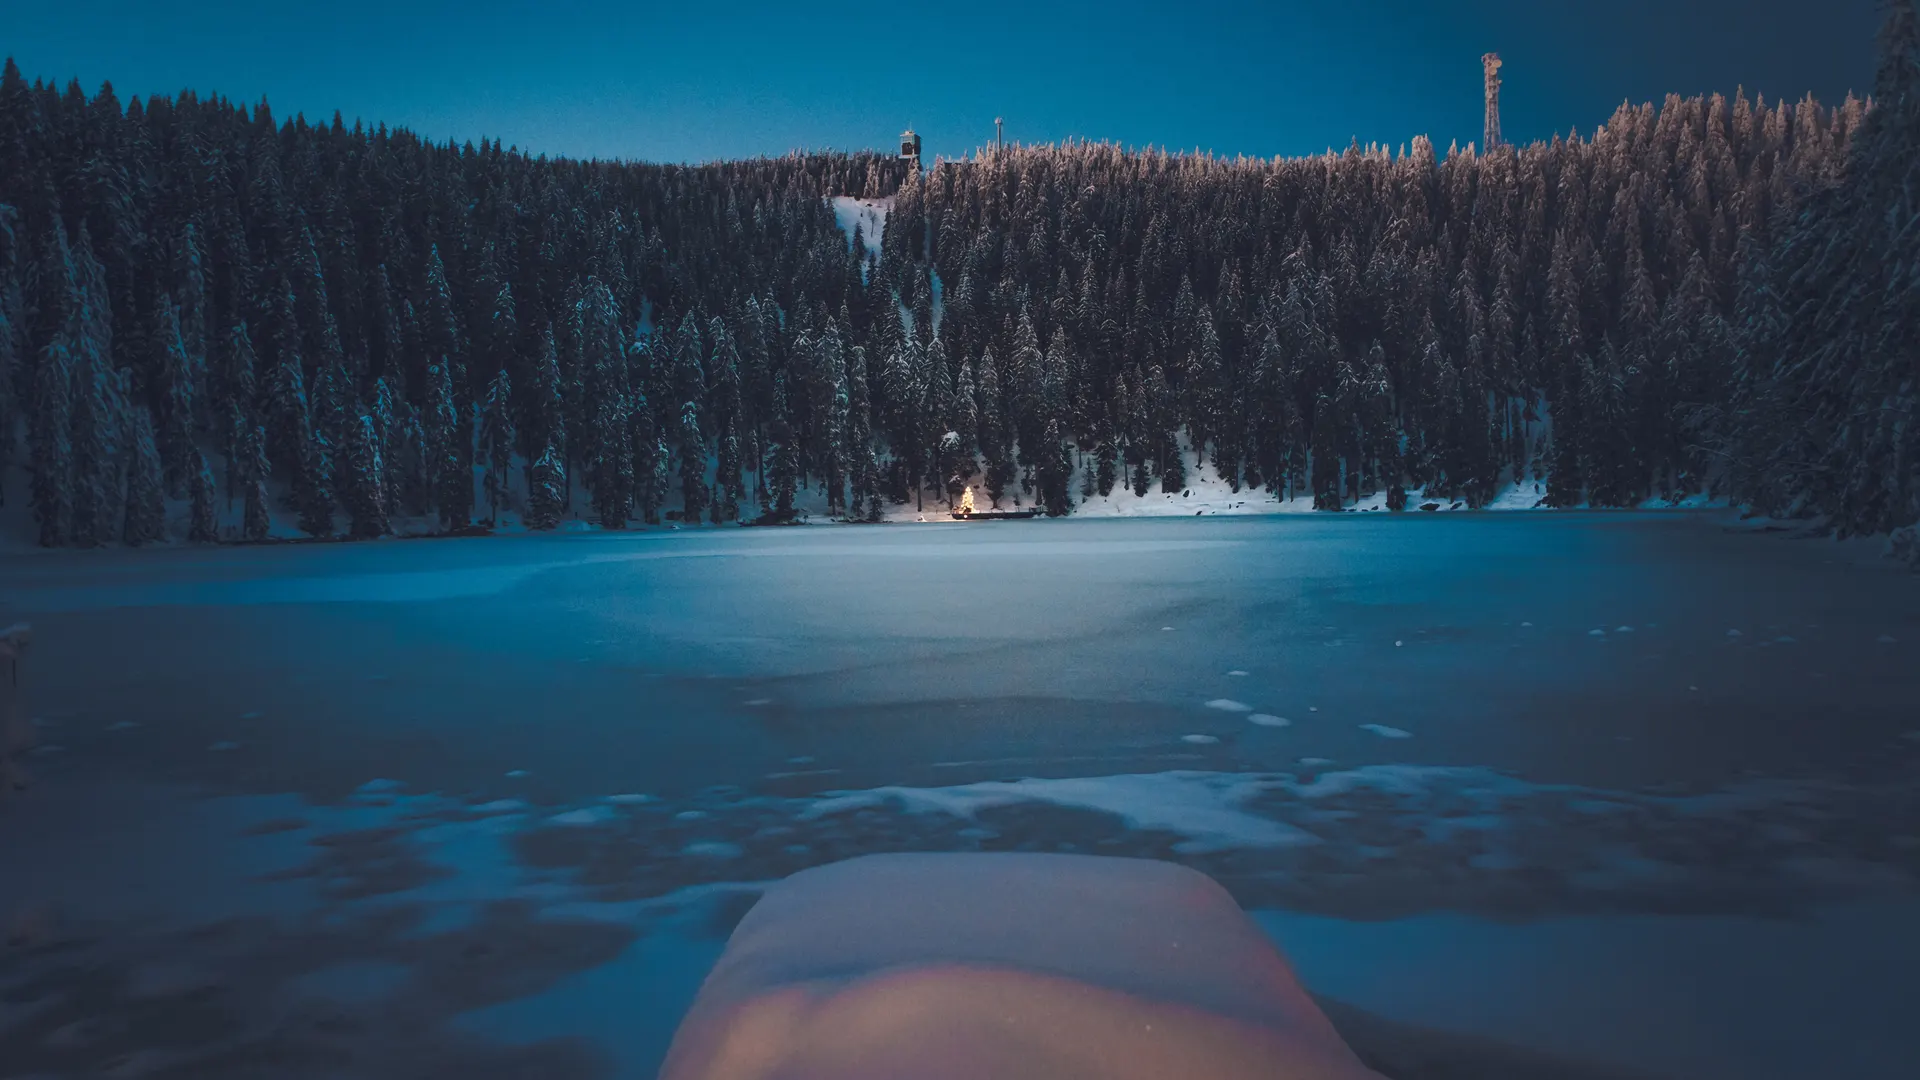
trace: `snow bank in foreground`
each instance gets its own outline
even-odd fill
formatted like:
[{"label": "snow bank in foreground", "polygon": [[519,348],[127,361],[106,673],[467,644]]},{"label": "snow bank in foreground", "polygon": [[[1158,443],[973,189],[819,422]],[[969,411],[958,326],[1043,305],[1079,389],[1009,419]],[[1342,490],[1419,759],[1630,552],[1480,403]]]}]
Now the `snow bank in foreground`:
[{"label": "snow bank in foreground", "polygon": [[679,1030],[660,1076],[677,1080],[729,1077],[837,1078],[1021,1076],[1131,1078],[1185,1076],[1351,1080],[1370,1077],[1256,926],[1217,883],[1192,870],[1149,861],[1052,854],[873,855],[801,872],[769,888],[738,926]]}]

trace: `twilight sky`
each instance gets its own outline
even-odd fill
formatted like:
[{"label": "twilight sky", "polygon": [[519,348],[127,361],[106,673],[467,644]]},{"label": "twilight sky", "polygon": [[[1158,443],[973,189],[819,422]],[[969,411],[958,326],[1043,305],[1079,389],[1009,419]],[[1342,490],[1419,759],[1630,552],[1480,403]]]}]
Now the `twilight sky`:
[{"label": "twilight sky", "polygon": [[822,147],[888,146],[909,122],[925,136],[927,155],[963,153],[990,138],[994,115],[1007,117],[1009,140],[1046,141],[1073,136],[1239,154],[1302,154],[1359,141],[1479,141],[1481,124],[1480,53],[1495,49],[1504,58],[1503,125],[1510,142],[1595,126],[1619,103],[1746,86],[1773,98],[1813,93],[1827,102],[1872,88],[1876,0],[1451,0],[1291,0],[1142,3],[1135,0],[845,4],[556,1],[547,3],[258,0],[184,3],[0,0],[0,54],[13,54],[26,77],[78,78],[90,92],[107,78],[122,97],[189,88],[250,102],[266,96],[279,116],[356,117],[410,127],[436,139],[494,137],[538,153],[696,161]]}]

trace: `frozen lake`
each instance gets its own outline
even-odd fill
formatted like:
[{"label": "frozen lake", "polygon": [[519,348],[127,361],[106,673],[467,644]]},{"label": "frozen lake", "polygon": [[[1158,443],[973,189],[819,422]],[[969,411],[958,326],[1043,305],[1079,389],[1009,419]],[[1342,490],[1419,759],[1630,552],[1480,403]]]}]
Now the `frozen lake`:
[{"label": "frozen lake", "polygon": [[26,912],[0,970],[0,1060],[31,1076],[126,1064],[130,1075],[331,1075],[650,1076],[676,1020],[757,883],[852,854],[893,850],[1057,850],[1178,859],[1216,876],[1268,927],[1365,1054],[1424,1039],[1432,1055],[1494,1054],[1489,1039],[1585,1063],[1595,1076],[1902,1077],[1920,1042],[1898,1011],[1908,973],[1920,964],[1920,581],[1847,546],[1732,530],[1723,514],[1414,514],[981,523],[531,536],[241,549],[8,555],[0,564],[0,620],[35,624],[26,688],[41,730],[34,792],[0,809],[0,913]]}]

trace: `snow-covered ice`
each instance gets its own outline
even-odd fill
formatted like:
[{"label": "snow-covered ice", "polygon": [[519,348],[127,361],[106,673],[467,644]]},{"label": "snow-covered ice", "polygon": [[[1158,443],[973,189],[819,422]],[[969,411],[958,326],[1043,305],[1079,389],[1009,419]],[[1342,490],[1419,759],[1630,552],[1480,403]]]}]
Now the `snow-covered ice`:
[{"label": "snow-covered ice", "polygon": [[1252,712],[1253,706],[1233,699],[1217,698],[1206,702],[1205,707],[1221,711],[1239,713]]},{"label": "snow-covered ice", "polygon": [[1358,725],[1363,729],[1371,732],[1383,738],[1396,739],[1404,739],[1412,737],[1410,732],[1396,727],[1375,723],[1369,723]]},{"label": "snow-covered ice", "polygon": [[1189,734],[1181,736],[1181,741],[1192,744],[1203,745],[1217,744],[1220,740],[1216,736],[1205,734]]},{"label": "snow-covered ice", "polygon": [[1291,722],[1288,718],[1266,713],[1253,713],[1247,717],[1249,722],[1258,726],[1275,728],[1289,726]]},{"label": "snow-covered ice", "polygon": [[1299,828],[1242,810],[1238,804],[1269,788],[1272,779],[1208,772],[1174,771],[1161,773],[1067,778],[1032,778],[932,788],[895,786],[831,794],[818,800],[800,816],[806,820],[893,803],[918,811],[969,817],[981,809],[1036,801],[1113,813],[1135,828],[1162,829],[1188,837],[1178,849],[1194,852],[1311,844],[1316,838]]}]

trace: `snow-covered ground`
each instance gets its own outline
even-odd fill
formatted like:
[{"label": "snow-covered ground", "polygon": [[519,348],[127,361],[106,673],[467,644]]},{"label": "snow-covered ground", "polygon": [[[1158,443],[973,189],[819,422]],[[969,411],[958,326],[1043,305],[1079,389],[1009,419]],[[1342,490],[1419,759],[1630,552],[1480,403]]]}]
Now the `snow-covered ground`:
[{"label": "snow-covered ground", "polygon": [[[397,1063],[442,1062],[453,1076],[649,1077],[726,933],[764,882],[873,851],[1072,851],[1171,859],[1220,879],[1275,937],[1309,989],[1394,1020],[1702,1079],[1904,1078],[1916,1053],[1900,981],[1920,962],[1911,799],[1920,749],[1915,578],[1881,564],[1843,562],[1838,547],[1731,534],[1716,520],[1686,515],[1414,515],[1392,529],[1357,515],[862,529],[728,529],[150,552],[69,553],[0,560],[0,621],[35,624],[23,682],[40,739],[34,790],[0,809],[0,916],[34,939],[71,930],[70,941],[9,962],[0,1037],[13,1073],[87,1076],[162,1052],[174,1074],[222,1080],[269,1056],[300,1080],[311,1052],[337,1074],[405,1080]],[[1452,1075],[1564,1080],[1578,1071],[1502,1069],[1475,1058]]]},{"label": "snow-covered ground", "polygon": [[864,257],[878,258],[886,219],[893,201],[891,196],[879,199],[864,199],[848,196],[834,196],[830,201],[840,228],[847,234],[849,246],[857,225],[861,233],[865,248]]}]

